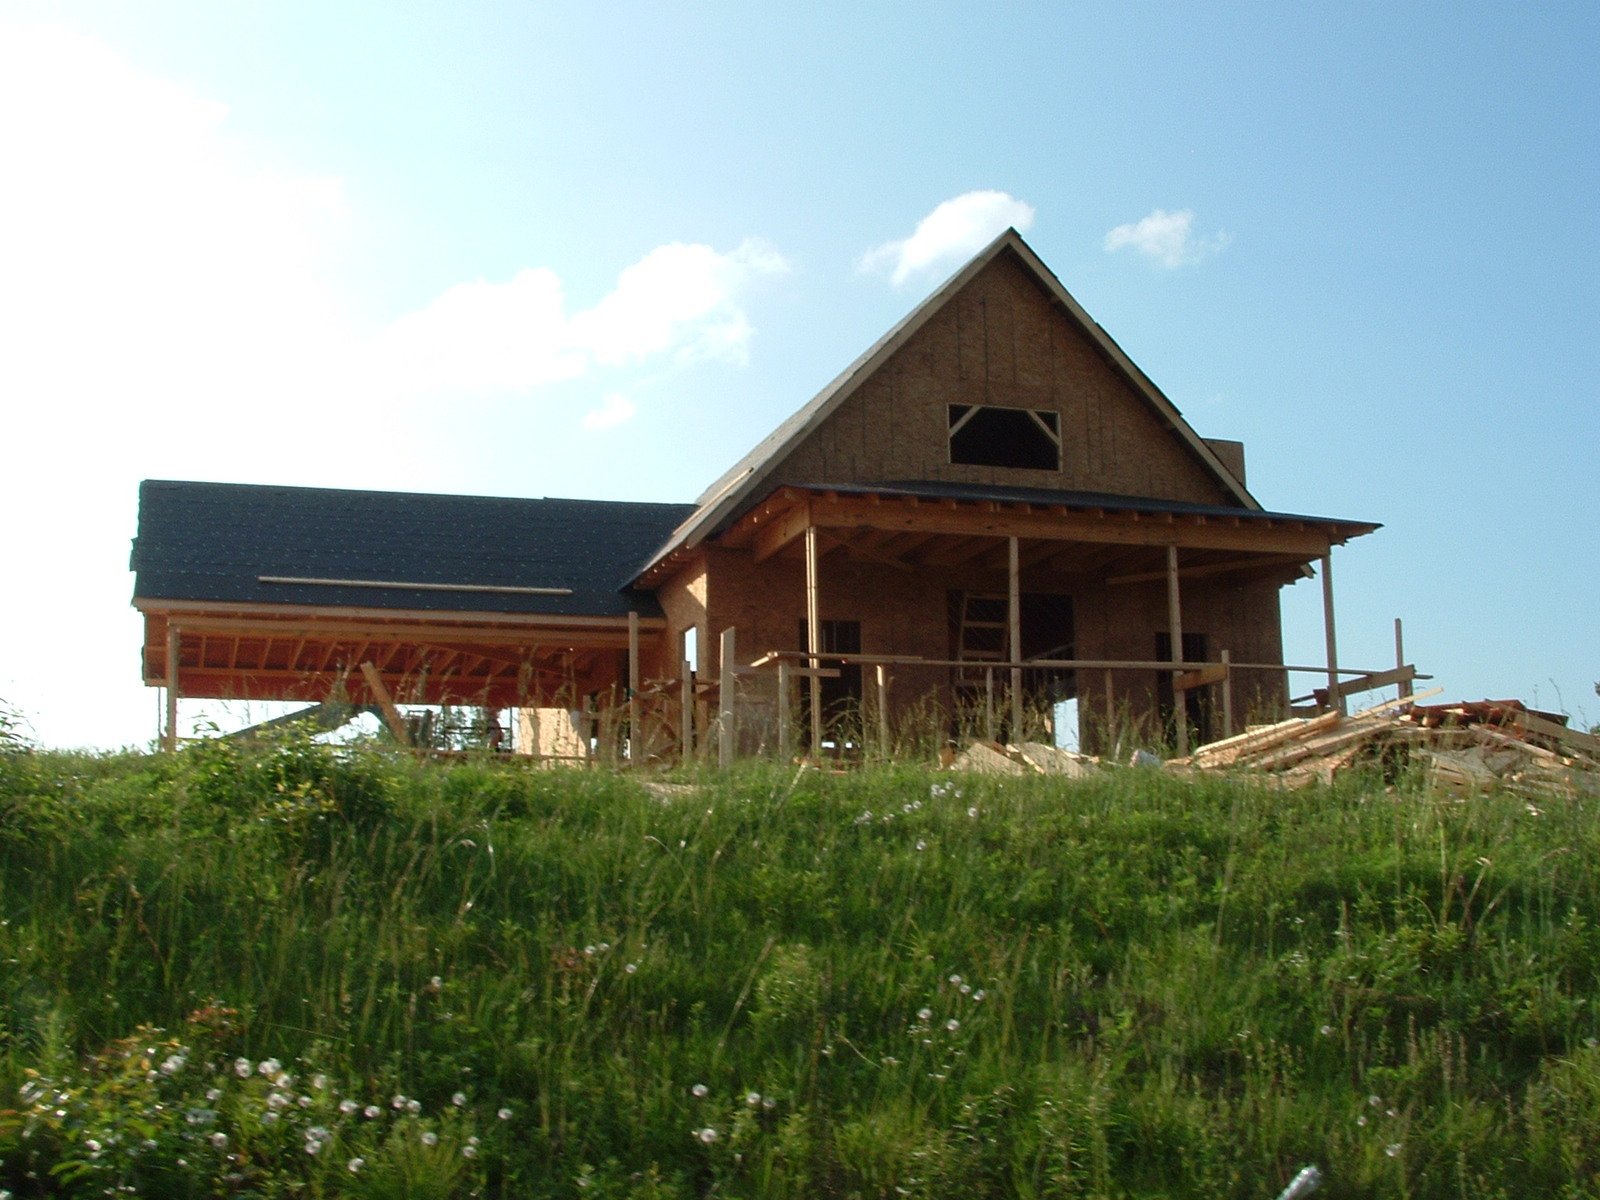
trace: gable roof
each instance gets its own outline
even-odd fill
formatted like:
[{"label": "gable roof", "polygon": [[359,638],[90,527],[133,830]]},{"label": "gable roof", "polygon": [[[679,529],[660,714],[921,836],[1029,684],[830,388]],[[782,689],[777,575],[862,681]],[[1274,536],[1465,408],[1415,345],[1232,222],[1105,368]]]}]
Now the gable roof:
[{"label": "gable roof", "polygon": [[760,498],[766,478],[788,453],[844,403],[849,396],[991,262],[1003,253],[1013,253],[1025,268],[1122,375],[1138,395],[1242,509],[1259,511],[1262,507],[1190,425],[1177,408],[1078,303],[1014,228],[1008,228],[854,361],[798,411],[791,415],[718,479],[700,497],[694,510],[652,557],[651,565],[678,550],[692,547],[722,528],[746,505]]},{"label": "gable roof", "polygon": [[209,601],[254,605],[351,606],[413,610],[614,617],[661,615],[653,594],[627,588],[639,564],[694,507],[690,505],[557,499],[528,499],[151,480],[141,483],[138,533],[132,553],[136,606],[151,601]]}]

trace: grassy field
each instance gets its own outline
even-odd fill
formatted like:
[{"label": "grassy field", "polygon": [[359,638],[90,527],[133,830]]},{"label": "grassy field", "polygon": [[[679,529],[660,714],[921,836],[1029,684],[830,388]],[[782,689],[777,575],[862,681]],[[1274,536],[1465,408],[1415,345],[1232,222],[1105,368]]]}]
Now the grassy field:
[{"label": "grassy field", "polygon": [[1085,782],[963,778],[910,768],[838,776],[754,768],[654,787],[608,772],[525,772],[488,763],[426,766],[376,750],[336,753],[293,739],[259,751],[210,742],[173,757],[0,754],[0,1195],[212,1196],[1272,1197],[1307,1163],[1322,1168],[1325,1197],[1589,1196],[1600,1173],[1600,838],[1591,801],[1535,807],[1509,794],[1461,801],[1375,780],[1286,794],[1254,783],[1122,769]]}]

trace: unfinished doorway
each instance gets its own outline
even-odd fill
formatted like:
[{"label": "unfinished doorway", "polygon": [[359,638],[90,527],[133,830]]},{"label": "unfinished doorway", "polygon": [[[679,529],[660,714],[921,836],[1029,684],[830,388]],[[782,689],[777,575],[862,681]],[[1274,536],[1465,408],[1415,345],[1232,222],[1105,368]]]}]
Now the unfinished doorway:
[{"label": "unfinished doorway", "polygon": [[[829,655],[858,655],[862,653],[861,624],[859,620],[824,620],[819,623],[821,667],[838,672],[837,676],[823,678],[819,681],[823,714],[822,743],[837,752],[856,748],[860,742],[862,723],[863,678],[861,664],[853,662],[829,661]],[[810,743],[810,704],[801,704],[801,736]],[[799,622],[799,650],[809,651],[809,625],[803,617]]]}]

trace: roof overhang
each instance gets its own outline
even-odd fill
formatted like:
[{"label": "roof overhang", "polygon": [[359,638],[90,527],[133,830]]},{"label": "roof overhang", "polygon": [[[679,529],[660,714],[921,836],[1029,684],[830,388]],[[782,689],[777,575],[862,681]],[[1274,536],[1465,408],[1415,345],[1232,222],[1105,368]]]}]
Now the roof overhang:
[{"label": "roof overhang", "polygon": [[[778,488],[743,514],[715,539],[718,545],[748,552],[756,562],[797,554],[806,529],[817,528],[826,549],[842,549],[850,556],[903,568],[1004,566],[1011,537],[1020,540],[1025,566],[1066,575],[1092,575],[1104,583],[1125,584],[1165,579],[1167,547],[1180,551],[1183,574],[1292,578],[1335,546],[1379,528],[1375,523],[1132,498],[1035,493],[1024,496],[995,489],[992,495],[950,494],[910,485],[790,486]],[[675,571],[692,552],[685,547],[650,567],[640,581],[648,587]]]},{"label": "roof overhang", "polygon": [[[133,604],[145,617],[142,672],[146,685],[165,686],[170,678],[169,635],[175,632],[182,694],[189,697],[262,700],[321,700],[337,694],[359,703],[369,700],[361,671],[363,662],[375,669],[394,698],[403,702],[477,704],[501,708],[551,694],[561,683],[630,647],[629,617],[591,617],[297,605],[247,606],[218,602],[136,597]],[[661,617],[639,617],[636,625],[641,632],[653,632],[666,626]]]}]

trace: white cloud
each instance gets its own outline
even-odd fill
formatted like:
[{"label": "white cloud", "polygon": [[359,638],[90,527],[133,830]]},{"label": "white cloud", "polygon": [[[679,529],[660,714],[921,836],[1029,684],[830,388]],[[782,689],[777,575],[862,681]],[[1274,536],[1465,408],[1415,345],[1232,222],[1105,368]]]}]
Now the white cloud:
[{"label": "white cloud", "polygon": [[465,391],[470,392],[526,391],[541,385],[666,357],[682,362],[718,359],[743,364],[753,330],[743,307],[743,298],[756,278],[786,272],[787,262],[761,241],[750,239],[725,254],[706,245],[674,243],[658,247],[620,273],[616,286],[591,307],[569,314],[561,280],[548,268],[524,269],[506,283],[478,282],[453,286],[424,308],[396,320],[366,348],[367,372],[385,377],[392,388],[413,392]]},{"label": "white cloud", "polygon": [[1225,248],[1232,236],[1222,231],[1204,238],[1196,236],[1193,229],[1194,215],[1192,210],[1169,211],[1157,209],[1137,222],[1116,226],[1105,235],[1104,248],[1108,253],[1129,247],[1164,267],[1171,268],[1195,264]]},{"label": "white cloud", "polygon": [[584,429],[593,432],[600,432],[612,429],[632,419],[637,414],[636,406],[623,394],[614,392],[606,394],[600,406],[586,413],[581,422]]},{"label": "white cloud", "polygon": [[1024,233],[1033,223],[1035,212],[1033,206],[997,190],[972,191],[943,202],[919,222],[913,233],[905,239],[886,242],[866,252],[857,264],[862,272],[889,270],[891,281],[898,287],[913,275],[938,267],[950,267],[967,260],[1010,226]]}]

